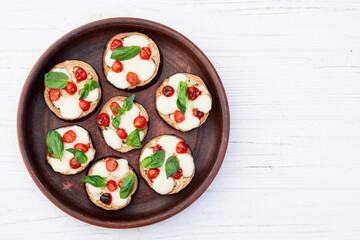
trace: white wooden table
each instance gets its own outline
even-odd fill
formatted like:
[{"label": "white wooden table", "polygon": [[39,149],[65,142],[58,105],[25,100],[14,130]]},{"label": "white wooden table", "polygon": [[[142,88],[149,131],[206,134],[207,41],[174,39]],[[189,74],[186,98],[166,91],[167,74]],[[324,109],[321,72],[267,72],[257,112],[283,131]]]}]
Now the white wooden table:
[{"label": "white wooden table", "polygon": [[[314,1],[251,1],[221,0],[181,1],[159,0],[153,2],[136,0],[124,1],[48,1],[2,0],[0,4],[0,74],[1,78],[0,97],[1,110],[0,127],[1,131],[0,146],[1,153],[0,168],[0,239],[217,239],[324,239],[360,239],[360,2],[350,0]],[[164,24],[181,32],[199,46],[211,60],[218,72],[226,89],[231,111],[231,137],[225,161],[216,179],[199,200],[179,214],[161,223],[136,229],[122,230],[99,228],[76,220],[55,207],[36,187],[26,170],[19,152],[16,134],[16,111],[21,88],[32,66],[44,51],[56,40],[69,31],[88,22],[104,18],[121,16],[147,18]]]}]

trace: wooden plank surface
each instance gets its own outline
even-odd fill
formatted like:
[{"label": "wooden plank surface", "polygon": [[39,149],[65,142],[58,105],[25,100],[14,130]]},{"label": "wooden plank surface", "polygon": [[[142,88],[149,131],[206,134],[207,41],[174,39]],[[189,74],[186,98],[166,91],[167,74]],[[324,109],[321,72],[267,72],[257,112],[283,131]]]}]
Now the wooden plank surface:
[{"label": "wooden plank surface", "polygon": [[[0,92],[1,115],[0,122],[1,137],[0,142],[1,155],[0,168],[0,227],[1,239],[206,239],[360,239],[360,125],[360,2],[336,0],[318,1],[243,1],[231,0],[171,1],[167,0],[147,1],[28,1],[22,0],[2,1],[0,11],[0,74],[2,78]],[[88,22],[108,17],[140,17],[160,22],[181,32],[201,48],[210,59],[221,77],[228,96],[231,112],[231,138],[225,161],[216,179],[202,197],[184,211],[170,219],[154,225],[136,229],[124,230],[105,229],[89,225],[72,218],[54,206],[36,187],[26,170],[19,152],[16,135],[16,111],[21,88],[33,64],[52,43],[69,31]]]}]

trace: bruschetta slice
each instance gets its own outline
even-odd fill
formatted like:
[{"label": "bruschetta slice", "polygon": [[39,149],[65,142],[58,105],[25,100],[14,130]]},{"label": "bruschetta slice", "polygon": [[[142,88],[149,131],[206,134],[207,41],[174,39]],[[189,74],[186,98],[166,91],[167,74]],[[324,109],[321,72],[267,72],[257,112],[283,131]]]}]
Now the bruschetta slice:
[{"label": "bruschetta slice", "polygon": [[158,48],[154,41],[146,35],[138,32],[127,32],[115,35],[108,43],[106,46],[104,54],[103,63],[104,72],[107,79],[111,84],[120,89],[131,89],[148,84],[156,75],[158,71],[160,63],[160,53]]},{"label": "bruschetta slice", "polygon": [[97,122],[104,138],[105,142],[112,148],[120,152],[124,153],[136,148],[141,148],[142,146],[141,142],[144,138],[147,132],[149,118],[147,113],[143,106],[138,103],[134,102],[135,96],[134,94],[128,97],[118,96],[114,97],[104,104],[97,118]]},{"label": "bruschetta slice", "polygon": [[212,99],[211,95],[202,79],[195,75],[187,73],[177,73],[164,80],[158,88],[156,92],[156,108],[159,114],[164,121],[176,129],[184,132],[189,131],[202,125],[208,117],[212,106]]},{"label": "bruschetta slice", "polygon": [[46,142],[48,151],[46,157],[47,161],[56,173],[57,172],[66,175],[71,175],[76,174],[84,170],[87,166],[94,158],[95,154],[95,150],[93,146],[91,138],[87,130],[77,125],[73,125],[59,128],[54,130],[50,130],[47,135]]},{"label": "bruschetta slice", "polygon": [[49,72],[45,74],[45,84],[44,97],[47,104],[51,111],[57,116],[62,119],[71,120],[79,119],[88,115],[95,109],[98,104],[101,97],[101,90],[98,77],[94,69],[88,64],[84,62],[75,60],[69,60],[58,64],[52,68]]},{"label": "bruschetta slice", "polygon": [[170,135],[163,135],[155,138],[145,145],[142,151],[139,159],[140,171],[141,175],[151,188],[156,192],[162,195],[178,193],[180,191],[188,185],[192,179],[195,173],[195,166],[193,157],[187,143],[179,137]]},{"label": "bruschetta slice", "polygon": [[120,158],[107,157],[96,162],[89,170],[88,175],[81,180],[85,183],[86,191],[91,201],[97,206],[107,210],[117,210],[126,207],[131,201],[132,195],[137,191],[138,181],[136,175],[126,159]]}]

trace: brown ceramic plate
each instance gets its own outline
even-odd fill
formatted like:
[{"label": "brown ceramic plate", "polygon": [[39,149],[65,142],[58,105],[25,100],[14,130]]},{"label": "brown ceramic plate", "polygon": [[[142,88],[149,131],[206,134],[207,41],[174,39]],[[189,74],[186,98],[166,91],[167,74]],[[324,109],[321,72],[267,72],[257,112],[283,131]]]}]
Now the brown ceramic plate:
[{"label": "brown ceramic plate", "polygon": [[[216,71],[206,56],[189,40],[179,33],[163,25],[146,20],[130,18],[113,18],[90,23],[74,30],[64,36],[54,43],[40,58],[32,69],[24,85],[18,107],[17,126],[19,146],[26,166],[32,178],[43,193],[58,207],[75,218],[94,225],[115,228],[126,228],[137,227],[155,223],[170,217],[183,210],[196,200],[206,190],[217,174],[225,156],[229,135],[229,110],[226,95],[220,79]],[[71,59],[81,60],[90,64],[96,71],[100,79],[103,93],[102,99],[97,109],[87,117],[75,123],[87,129],[91,135],[96,151],[95,159],[100,159],[106,156],[120,156],[126,158],[134,168],[140,180],[138,189],[134,196],[130,205],[123,209],[116,211],[107,211],[97,207],[89,200],[81,179],[87,172],[87,169],[75,176],[65,176],[53,171],[46,161],[46,135],[49,129],[53,129],[74,123],[63,121],[55,116],[46,105],[43,95],[44,87],[44,76],[55,64]],[[161,196],[156,193],[139,177],[138,158],[141,150],[134,150],[125,154],[121,154],[106,145],[97,126],[96,119],[101,106],[111,98],[118,95],[128,96],[136,92],[136,100],[146,108],[150,118],[149,131],[142,144],[146,144],[150,139],[163,134],[175,134],[187,141],[194,155],[196,167],[195,175],[191,183],[177,195]],[[128,31],[138,31],[146,34],[154,40],[160,49],[162,62],[158,74],[149,86],[130,92],[117,89],[110,84],[105,78],[102,67],[103,52],[106,44],[115,34]],[[212,95],[213,101],[213,106],[208,119],[201,127],[184,134],[168,126],[158,115],[155,108],[155,91],[164,79],[177,72],[188,72],[198,75],[204,80]]]}]

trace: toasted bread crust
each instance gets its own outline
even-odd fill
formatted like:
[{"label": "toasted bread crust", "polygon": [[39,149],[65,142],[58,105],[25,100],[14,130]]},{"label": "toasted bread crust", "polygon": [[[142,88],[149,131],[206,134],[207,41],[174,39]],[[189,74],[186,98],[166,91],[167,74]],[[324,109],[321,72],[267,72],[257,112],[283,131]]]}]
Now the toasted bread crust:
[{"label": "toasted bread crust", "polygon": [[[161,135],[149,141],[143,148],[139,156],[139,164],[140,172],[142,177],[153,190],[153,181],[148,177],[147,172],[141,165],[141,161],[140,159],[144,151],[144,149],[149,148],[154,148],[158,143],[159,139],[165,136],[172,136],[176,137],[180,141],[184,141],[184,140],[177,136],[171,135]],[[166,194],[166,195],[178,193],[179,192],[187,186],[191,181],[195,173],[195,171],[196,165],[191,176],[189,177],[183,177],[177,180],[174,179],[175,183],[174,187],[172,191]],[[187,153],[192,157],[193,157],[189,147]],[[194,164],[195,166],[195,161]]]},{"label": "toasted bread crust", "polygon": [[[58,172],[61,174],[66,175],[74,175],[78,173],[83,171],[93,159],[89,160],[85,166],[82,166],[77,169],[71,169],[65,173]],[[96,151],[93,146],[93,145],[90,133],[84,128],[87,132],[89,137],[89,149],[93,150],[94,152],[94,156],[95,158]],[[47,161],[52,168],[52,166],[50,162],[50,156],[47,151],[46,157]],[[69,128],[73,126],[79,126],[77,125],[70,125],[72,126],[59,127],[62,128]],[[59,129],[58,127],[57,129]]]},{"label": "toasted bread crust", "polygon": [[[86,72],[91,74],[91,78],[89,78],[89,79],[97,81],[100,85],[99,79],[94,69],[88,64],[82,61],[74,60],[68,60],[66,61],[58,64],[53,67],[49,72],[56,68],[65,68],[70,74],[70,79],[68,80],[76,82],[76,78],[73,76],[73,72],[79,67],[83,68]],[[45,89],[44,91],[44,95],[45,101],[48,106],[53,113],[58,117],[61,119],[68,120],[73,120],[80,119],[90,114],[97,106],[101,98],[101,87],[97,89],[99,92],[99,96],[97,100],[92,102],[91,103],[90,107],[87,111],[83,111],[80,116],[74,119],[67,118],[62,116],[60,110],[57,108],[55,106],[49,97],[49,92],[50,88],[46,86],[45,81],[44,82]],[[64,89],[60,89],[60,90],[62,94],[66,94],[66,91]],[[77,90],[80,91],[80,89]]]},{"label": "toasted bread crust", "polygon": [[[91,201],[96,205],[106,210],[118,210],[124,208],[128,205],[130,204],[132,196],[136,191],[138,186],[138,181],[137,176],[135,172],[132,167],[128,163],[129,169],[128,175],[129,174],[134,173],[135,175],[135,181],[133,189],[129,195],[128,202],[123,206],[113,206],[112,204],[108,205],[105,204],[100,201],[94,194],[90,193],[89,188],[88,190],[89,183],[85,183],[85,185],[86,191],[90,200]],[[88,175],[92,175],[93,170],[95,165],[101,162],[105,162],[109,159],[115,159],[112,157],[106,157],[98,161],[92,165],[88,172]]]},{"label": "toasted bread crust", "polygon": [[[128,97],[119,96],[118,96],[111,98],[109,101],[104,104],[99,114],[103,113],[107,113],[110,108],[110,105],[113,101],[122,102]],[[140,111],[140,115],[138,116],[144,116],[147,121],[148,122],[149,122],[149,117],[144,107],[140,104],[134,101],[134,104],[138,107]],[[134,149],[134,147],[124,144],[124,140],[123,139],[123,143],[120,149],[114,149],[114,150],[124,153],[128,152]],[[103,132],[104,130],[110,128],[110,127],[99,126],[100,129],[103,137],[104,139]],[[143,131],[144,132],[144,136],[143,140],[145,138],[148,130],[148,124],[147,125]]]},{"label": "toasted bread crust", "polygon": [[[158,110],[157,103],[158,98],[162,95],[162,88],[167,85],[168,85],[170,77],[172,76],[170,76],[163,81],[161,85],[157,88],[156,93],[155,105],[158,113],[164,121],[174,128],[178,130],[183,132],[187,132],[197,128],[201,126],[206,120],[208,117],[210,112],[206,113],[200,120],[200,125],[197,127],[190,130],[182,130],[175,121],[173,121],[171,117],[174,114],[170,114],[166,115],[162,113]],[[185,75],[189,78],[189,82],[188,85],[191,86],[196,86],[194,87],[202,86],[206,89],[206,93],[204,90],[201,94],[208,95],[210,98],[212,102],[212,97],[205,84],[201,78],[195,75],[188,73],[179,73]]]},{"label": "toasted bread crust", "polygon": [[[155,64],[156,68],[153,74],[148,80],[144,81],[138,81],[137,85],[132,85],[125,89],[133,89],[137,87],[143,86],[151,82],[157,74],[159,69],[160,63],[160,52],[157,46],[153,40],[146,35],[138,32],[127,32],[125,33],[121,33],[116,35],[112,38],[110,40],[107,44],[104,52],[103,59],[103,65],[104,73],[106,77],[107,78],[109,71],[111,67],[107,66],[105,61],[105,57],[107,53],[110,49],[111,44],[114,39],[118,39],[122,40],[127,37],[129,37],[135,35],[140,35],[146,37],[149,41],[150,42],[149,46],[151,50],[152,54],[150,60],[152,60]],[[108,82],[111,84],[109,80]]]}]

